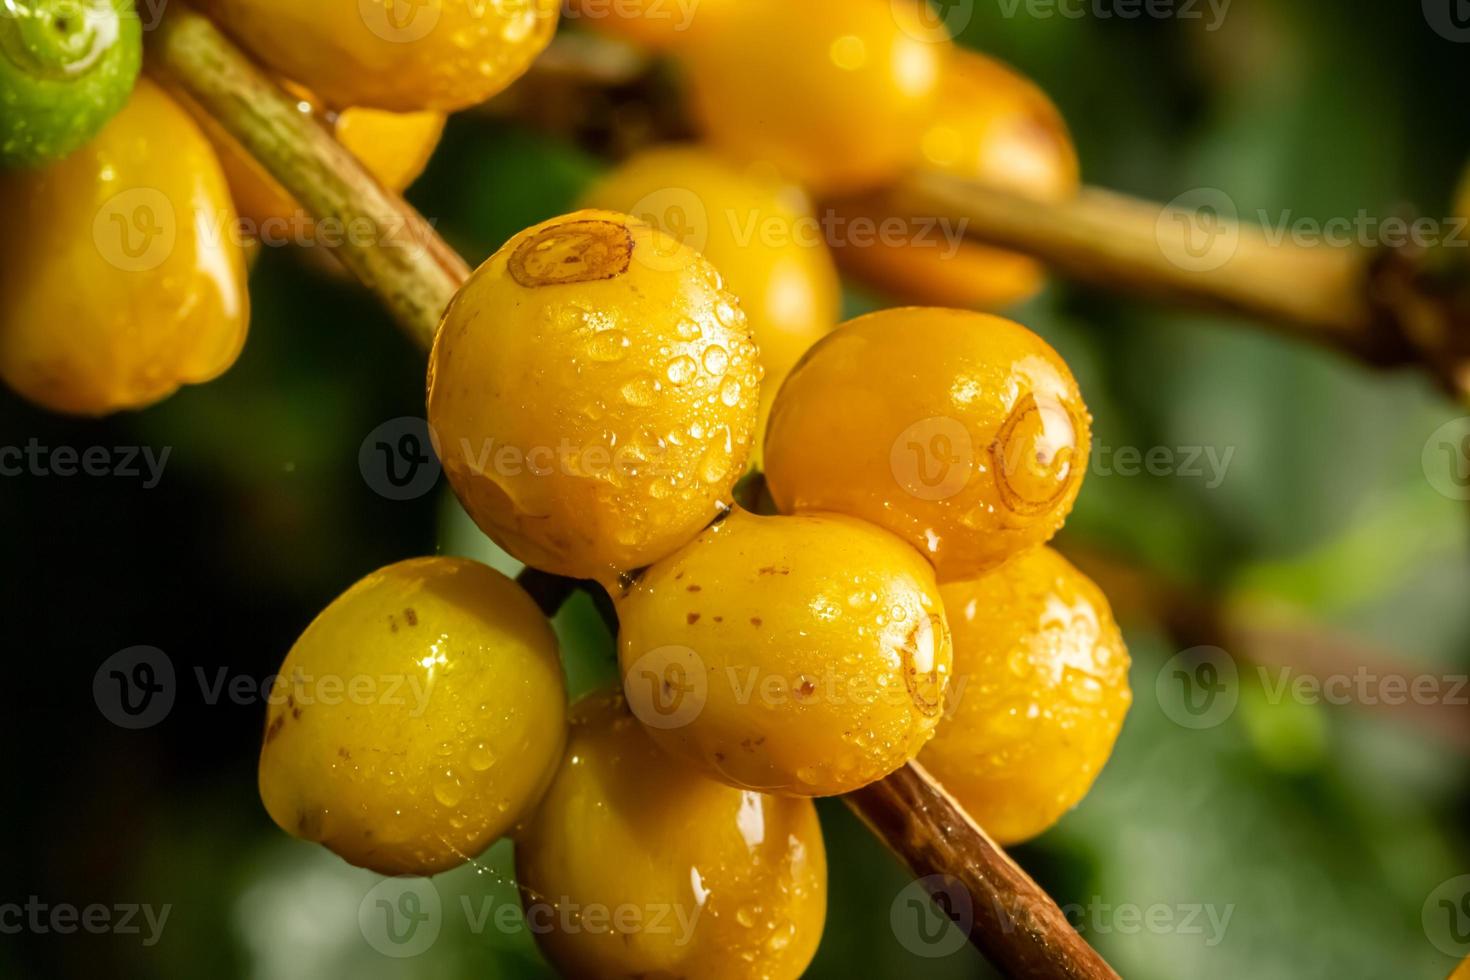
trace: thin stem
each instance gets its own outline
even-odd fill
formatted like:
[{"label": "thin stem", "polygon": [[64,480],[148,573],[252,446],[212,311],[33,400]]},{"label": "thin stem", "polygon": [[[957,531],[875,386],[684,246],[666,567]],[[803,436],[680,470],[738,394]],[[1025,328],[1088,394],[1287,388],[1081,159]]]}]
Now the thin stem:
[{"label": "thin stem", "polygon": [[396,195],[384,189],[322,125],[299,111],[295,100],[281,90],[204,17],[174,5],[150,38],[151,69],[182,89],[229,132],[318,222],[331,221],[341,232],[341,243],[333,253],[386,304],[396,321],[425,349],[431,345],[442,313],[470,270],[419,214]]},{"label": "thin stem", "polygon": [[1361,249],[1307,247],[1268,241],[1261,229],[1238,223],[1210,208],[1216,194],[1201,196],[1198,209],[1172,208],[1089,187],[1067,203],[1039,203],[940,175],[913,174],[886,202],[896,213],[949,216],[964,222],[971,238],[1029,253],[1070,277],[1124,291],[1217,307],[1286,326],[1301,336],[1379,363],[1401,363],[1405,353],[1374,332],[1374,313],[1365,284],[1371,253]]},{"label": "thin stem", "polygon": [[[352,242],[338,251],[344,262],[368,288],[380,296],[401,325],[427,347],[443,310],[470,270],[413,210],[367,175],[361,165],[320,126],[302,117],[290,101],[204,17],[171,7],[153,40],[156,68],[204,108],[315,217],[363,218],[375,228],[406,227],[410,233],[406,245]],[[913,764],[849,798],[848,803],[914,873],[927,881],[941,875],[966,887],[976,912],[970,939],[1000,967],[1014,977],[1116,978],[1115,974],[1069,925],[1060,910],[1032,880],[1005,856],[921,768]],[[521,580],[545,611],[552,613],[575,591],[577,584],[538,572],[526,572]]]},{"label": "thin stem", "polygon": [[971,942],[1008,977],[1029,980],[1118,980],[1118,976],[1071,926],[1063,912],[1029,876],[1007,856],[917,762],[911,762],[888,777],[842,798],[875,834],[889,843],[904,842],[894,850],[954,922],[969,927]]}]

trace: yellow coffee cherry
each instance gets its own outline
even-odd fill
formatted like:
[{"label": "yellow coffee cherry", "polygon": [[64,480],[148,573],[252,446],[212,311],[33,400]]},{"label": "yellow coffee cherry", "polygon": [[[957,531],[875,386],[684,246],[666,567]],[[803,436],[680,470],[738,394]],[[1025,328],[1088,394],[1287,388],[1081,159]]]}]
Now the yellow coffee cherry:
[{"label": "yellow coffee cherry", "polygon": [[971,577],[994,567],[1013,554],[1049,540],[1062,525],[1075,500],[1088,464],[1091,419],[1072,375],[1057,353],[1034,333],[1009,320],[981,313],[927,308],[901,308],[867,315],[844,325],[818,343],[787,380],[777,397],[766,438],[765,459],[770,492],[782,512],[833,511],[872,521],[899,535],[934,561],[941,582]]},{"label": "yellow coffee cherry", "polygon": [[[923,137],[920,167],[1042,202],[1059,202],[1075,196],[1080,185],[1078,159],[1064,120],[1050,99],[1034,84],[1001,63],[974,52],[959,52],[946,71],[941,109]],[[888,294],[910,302],[967,308],[1000,309],[1038,293],[1044,281],[1044,268],[1031,257],[968,241],[955,245],[933,234],[920,241],[917,227],[914,241],[899,245],[881,240],[851,243],[837,251],[845,269]],[[885,220],[890,216],[869,214],[860,203],[843,203],[838,208],[843,217]]]},{"label": "yellow coffee cherry", "polygon": [[[333,125],[338,139],[387,189],[401,193],[423,172],[439,142],[447,119],[443,112],[392,113],[379,110],[352,108],[335,115],[325,111],[310,94],[296,86],[287,86],[299,97],[301,110]],[[203,128],[215,145],[246,235],[251,240],[277,244],[317,242],[317,223],[269,173],[216,124],[206,121]],[[343,239],[353,230],[339,224],[320,237],[325,245],[332,245],[332,238]]]},{"label": "yellow coffee cherry", "polygon": [[1106,599],[1098,587],[1056,552],[1044,546],[1027,552],[980,578],[946,584],[940,588],[954,640],[954,677],[949,689],[947,716],[919,759],[990,835],[1003,844],[1017,843],[1041,834],[1085,796],[1111,752],[1132,700],[1128,678],[1129,656]]},{"label": "yellow coffee cherry", "polygon": [[0,300],[0,379],[24,397],[53,411],[91,415],[145,407],[170,395],[182,385],[214,380],[234,363],[245,341],[249,312],[244,255],[233,235],[235,219],[225,181],[210,144],[186,112],[146,78],[138,83],[127,106],[92,140],[64,160],[41,169],[0,174],[0,213],[5,215],[8,230],[0,241],[0,264],[5,270],[5,294]]},{"label": "yellow coffee cherry", "polygon": [[686,543],[721,512],[751,450],[761,376],[745,315],[710,263],[674,239],[625,214],[590,209],[546,222],[517,235],[475,272],[448,309],[430,358],[428,416],[448,480],[471,517],[489,536],[520,560],[549,572],[606,581],[657,560]]},{"label": "yellow coffee cherry", "polygon": [[635,155],[593,187],[584,198],[584,205],[631,213],[702,253],[722,274],[747,315],[759,349],[764,375],[758,433],[762,432],[779,385],[806,350],[838,323],[842,292],[833,260],[805,193],[758,168],[740,167],[699,146],[664,146]]},{"label": "yellow coffee cherry", "polygon": [[552,38],[558,18],[559,0],[350,0],[201,0],[201,7],[270,68],[312,90],[333,107],[370,107],[401,112],[422,110],[455,111],[488,100],[521,75]]},{"label": "yellow coffee cherry", "polygon": [[527,815],[553,777],[565,737],[565,690],[554,634],[529,595],[500,573],[470,560],[437,557],[402,561],[367,576],[341,595],[309,626],[288,654],[272,689],[259,770],[259,792],[270,815],[287,833],[325,845],[350,863],[386,874],[434,874],[476,857]]},{"label": "yellow coffee cherry", "polygon": [[936,100],[942,67],[950,52],[950,41],[919,16],[917,0],[845,0],[841,4],[792,3],[781,0],[743,0],[720,13],[717,29],[697,34],[687,49],[687,67],[696,115],[709,140],[741,157],[772,162],[789,176],[822,193],[862,190],[891,180],[912,163]]},{"label": "yellow coffee cherry", "polygon": [[796,980],[811,961],[820,940],[826,913],[827,874],[824,844],[811,800],[774,797],[724,786],[666,757],[655,747],[617,695],[601,694],[586,699],[573,708],[568,748],[561,768],[537,814],[517,840],[516,861],[528,926],[544,951],[566,976],[591,978],[682,977],[716,980]]},{"label": "yellow coffee cherry", "polygon": [[648,570],[618,603],[620,662],[629,703],[659,745],[730,785],[786,795],[821,796],[846,793],[881,778],[914,757],[936,728],[951,667],[950,640],[932,570],[914,549],[878,527],[838,515],[764,517],[737,510],[686,547]]},{"label": "yellow coffee cherry", "polygon": [[579,26],[653,50],[664,51],[687,45],[694,32],[710,29],[710,23],[717,20],[718,10],[740,0],[570,0],[565,16],[567,20]]}]

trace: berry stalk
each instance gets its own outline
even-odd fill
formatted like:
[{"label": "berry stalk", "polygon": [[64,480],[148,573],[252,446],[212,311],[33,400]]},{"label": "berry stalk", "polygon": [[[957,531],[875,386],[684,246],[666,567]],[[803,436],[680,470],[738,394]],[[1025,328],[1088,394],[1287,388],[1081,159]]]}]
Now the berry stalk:
[{"label": "berry stalk", "polygon": [[349,232],[333,253],[382,300],[402,328],[425,349],[430,347],[443,311],[471,271],[464,261],[437,235],[427,221],[397,195],[385,189],[326,128],[299,112],[295,103],[202,15],[172,7],[149,39],[149,69],[182,90],[216,120],[318,220],[336,219]]},{"label": "berry stalk", "polygon": [[[425,347],[430,346],[442,312],[470,272],[467,266],[410,206],[380,186],[324,128],[297,112],[293,102],[203,16],[172,7],[151,40],[152,68],[200,105],[318,219],[336,218],[349,227],[360,221],[385,234],[349,237],[335,253],[364,284],[380,297],[402,327]],[[1099,980],[1118,976],[1072,928],[1057,905],[977,827],[920,767],[911,763],[885,779],[844,799],[914,874],[927,882],[943,882],[945,895],[965,894],[973,911],[972,942],[1007,976],[1022,978],[1058,977]],[[577,583],[529,570],[520,579],[544,612],[552,613],[574,592]]]}]

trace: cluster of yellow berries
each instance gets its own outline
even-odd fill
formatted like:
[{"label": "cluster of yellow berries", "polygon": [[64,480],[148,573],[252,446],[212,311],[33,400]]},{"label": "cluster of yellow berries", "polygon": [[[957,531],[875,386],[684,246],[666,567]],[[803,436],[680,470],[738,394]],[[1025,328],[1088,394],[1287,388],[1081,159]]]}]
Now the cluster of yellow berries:
[{"label": "cluster of yellow berries", "polygon": [[[885,217],[871,192],[920,167],[1048,198],[1075,191],[1078,165],[1057,112],[1033,86],[980,55],[960,53],[905,1],[851,0],[831,5],[705,0],[685,33],[621,3],[599,24],[673,53],[684,67],[705,143],[645,151],[592,187],[578,211],[522,231],[474,273],[445,313],[428,365],[427,416],[450,485],[480,529],[528,567],[599,583],[617,608],[622,687],[568,706],[555,637],[537,605],[510,579],[474,561],[430,557],[393,564],[358,582],[320,614],[286,657],[267,719],[259,773],[262,800],[280,827],[383,874],[433,874],[473,859],[501,836],[513,835],[525,894],[576,907],[662,906],[699,912],[692,937],[558,928],[538,936],[548,956],[572,976],[798,977],[814,955],[825,916],[826,860],[812,798],[854,791],[918,758],[1003,843],[1038,835],[1083,797],[1109,755],[1130,702],[1127,653],[1103,595],[1047,544],[1071,511],[1088,465],[1091,418],[1066,363],[1026,327],[983,312],[1034,292],[1041,273],[1028,260],[967,243],[952,257],[886,242],[835,249],[802,231],[817,222],[810,193],[847,217]],[[199,223],[238,210],[264,225],[296,210],[288,195],[210,126],[147,81],[94,140],[58,164],[0,176],[0,200],[21,225],[24,250],[3,256],[22,287],[0,309],[0,377],[35,402],[92,414],[140,406],[224,371],[240,351],[247,313],[244,250]],[[207,0],[201,5],[272,69],[390,186],[403,187],[424,166],[448,112],[485,99],[522,73],[555,30],[556,2],[418,4],[407,20],[390,0]],[[157,264],[104,242],[108,213],[167,219],[175,239]],[[895,295],[932,304],[878,312],[839,326],[839,264]],[[389,678],[421,698],[298,698],[316,678]],[[734,489],[755,461],[765,472],[775,515],[736,506]],[[133,193],[151,193],[148,209],[108,207]]]}]

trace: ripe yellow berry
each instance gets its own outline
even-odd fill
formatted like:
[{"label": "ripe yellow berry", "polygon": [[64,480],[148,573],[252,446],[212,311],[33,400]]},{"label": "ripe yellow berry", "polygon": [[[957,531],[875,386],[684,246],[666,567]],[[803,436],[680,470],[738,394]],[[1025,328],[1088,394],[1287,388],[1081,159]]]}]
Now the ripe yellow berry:
[{"label": "ripe yellow berry", "polygon": [[553,777],[565,736],[565,689],[554,634],[535,604],[516,584],[490,568],[462,559],[428,558],[399,562],[364,578],[329,605],[305,631],[286,658],[272,691],[258,775],[261,797],[274,822],[293,835],[323,844],[351,863],[386,874],[434,874],[477,856],[524,817]]},{"label": "ripe yellow berry", "polygon": [[1090,446],[1090,418],[1071,373],[1056,352],[1032,332],[1011,321],[981,313],[925,308],[902,308],[871,314],[846,324],[819,342],[791,375],[777,397],[766,436],[765,461],[771,494],[782,512],[833,511],[868,520],[898,534],[933,560],[941,582],[971,577],[996,566],[1011,555],[1051,539],[1070,512],[1085,473]]},{"label": "ripe yellow berry", "polygon": [[472,519],[501,546],[528,565],[565,575],[606,581],[662,558],[687,542],[721,512],[751,448],[761,377],[745,316],[711,264],[678,241],[627,215],[589,209],[538,225],[516,236],[474,273],[447,311],[430,359],[428,415],[447,478]]},{"label": "ripe yellow berry", "polygon": [[568,976],[592,978],[697,977],[712,980],[796,980],[815,954],[825,921],[827,882],[825,851],[816,812],[811,800],[774,797],[721,785],[664,756],[650,741],[618,695],[592,695],[573,708],[568,749],[561,768],[536,817],[517,840],[516,859],[527,923],[548,957]]},{"label": "ripe yellow berry", "polygon": [[1104,595],[1092,582],[1052,549],[1043,547],[1022,554],[985,576],[940,587],[954,639],[954,676],[949,692],[947,716],[919,760],[988,832],[1002,844],[1022,842],[1045,831],[1085,796],[1110,754],[1131,703],[1128,653]]},{"label": "ripe yellow berry", "polygon": [[[303,111],[333,121],[337,139],[388,189],[401,193],[423,172],[439,142],[447,118],[440,112],[395,113],[372,109],[349,108],[332,118],[308,92],[296,86],[288,86],[299,98]],[[247,240],[264,241],[272,245],[317,243],[332,246],[334,238],[340,240],[358,231],[341,225],[326,228],[319,236],[317,223],[269,173],[217,125],[206,119],[203,128],[218,152]]]},{"label": "ripe yellow berry", "polygon": [[566,20],[579,26],[653,50],[670,50],[686,45],[695,31],[707,31],[721,8],[731,5],[736,0],[570,0],[564,13]]},{"label": "ripe yellow berry", "polygon": [[[923,137],[920,167],[1039,201],[1056,202],[1075,196],[1080,183],[1077,157],[1067,127],[1056,107],[1037,86],[1001,63],[974,52],[962,52],[948,67],[941,110]],[[1044,283],[1044,270],[1036,259],[966,240],[952,254],[949,242],[931,236],[901,245],[875,241],[856,242],[838,251],[842,265],[856,276],[905,301],[967,308],[1000,309],[1033,296]],[[841,204],[843,216],[887,219],[866,213],[861,202]]]},{"label": "ripe yellow berry", "polygon": [[27,399],[55,411],[91,415],[144,407],[168,396],[182,385],[211,381],[234,363],[246,336],[249,310],[244,255],[232,236],[234,215],[225,181],[210,144],[186,112],[146,78],[138,83],[128,104],[90,142],[64,160],[39,170],[0,173],[0,210],[8,225],[0,249],[7,287],[0,301],[0,379]]},{"label": "ripe yellow berry", "polygon": [[549,42],[558,20],[559,0],[417,0],[411,3],[387,0],[202,0],[202,7],[269,67],[312,90],[334,107],[363,106],[402,112],[424,110],[455,111],[487,100],[520,76]]},{"label": "ripe yellow berry", "polygon": [[932,570],[915,550],[879,528],[842,516],[760,517],[738,509],[685,548],[649,569],[618,603],[620,662],[629,703],[661,747],[730,785],[787,795],[822,796],[850,792],[884,776],[914,757],[937,725],[951,666],[950,640]]},{"label": "ripe yellow berry", "polygon": [[845,0],[841,4],[791,3],[784,0],[743,0],[720,13],[717,29],[696,34],[686,53],[695,114],[711,142],[744,158],[766,161],[821,193],[862,190],[888,181],[916,160],[920,140],[934,107],[943,65],[950,53],[950,41],[922,20],[915,0]]},{"label": "ripe yellow berry", "polygon": [[730,290],[739,297],[759,348],[764,375],[758,433],[763,431],[771,402],[782,381],[806,350],[838,323],[842,294],[833,260],[806,196],[797,188],[755,168],[738,166],[698,146],[667,146],[638,153],[593,187],[584,199],[584,205],[632,213],[704,255],[722,273]]}]

